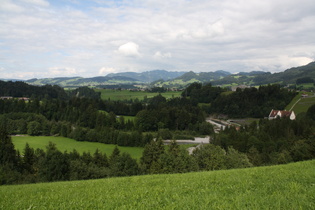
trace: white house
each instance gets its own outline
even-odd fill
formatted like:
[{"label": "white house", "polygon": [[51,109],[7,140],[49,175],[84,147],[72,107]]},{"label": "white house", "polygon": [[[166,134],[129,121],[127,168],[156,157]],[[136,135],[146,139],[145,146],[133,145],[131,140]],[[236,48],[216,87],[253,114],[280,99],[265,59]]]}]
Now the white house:
[{"label": "white house", "polygon": [[291,120],[295,120],[296,118],[296,116],[294,112],[294,111],[277,110],[274,110],[272,109],[270,113],[268,118],[269,120],[279,118],[285,117],[289,117],[290,119]]}]

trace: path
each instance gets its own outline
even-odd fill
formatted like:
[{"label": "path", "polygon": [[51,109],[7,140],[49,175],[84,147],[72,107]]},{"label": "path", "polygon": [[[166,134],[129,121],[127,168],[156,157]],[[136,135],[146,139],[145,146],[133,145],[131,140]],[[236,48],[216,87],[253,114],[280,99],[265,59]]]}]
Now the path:
[{"label": "path", "polygon": [[297,103],[301,101],[300,100],[303,98],[299,98],[292,106],[290,110],[288,111],[292,111],[292,110]]}]

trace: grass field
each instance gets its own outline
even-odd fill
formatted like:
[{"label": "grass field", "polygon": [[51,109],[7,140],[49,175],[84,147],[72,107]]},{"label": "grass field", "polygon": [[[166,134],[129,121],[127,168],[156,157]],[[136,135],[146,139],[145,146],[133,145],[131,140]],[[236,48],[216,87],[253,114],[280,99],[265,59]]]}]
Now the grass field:
[{"label": "grass field", "polygon": [[139,176],[120,178],[114,178],[95,180],[64,182],[46,183],[10,186],[0,186],[0,209],[122,209],[240,209],[315,209],[315,160],[284,165],[243,169],[229,170],[180,174]]},{"label": "grass field", "polygon": [[[132,92],[128,90],[121,90],[121,91],[109,89],[95,89],[96,92],[101,92],[101,98],[105,100],[109,99],[113,101],[121,100],[129,100],[131,99],[136,100],[134,99],[144,100],[145,97],[150,98],[151,98],[159,94],[160,93],[154,93],[138,91],[139,92]],[[168,99],[168,98],[179,97],[181,94],[181,92],[169,91],[170,92],[161,93],[161,95]]]},{"label": "grass field", "polygon": [[[57,148],[62,152],[67,151],[69,152],[75,149],[80,153],[86,152],[90,152],[92,155],[98,148],[100,152],[105,153],[109,156],[112,152],[116,145],[109,144],[105,144],[93,142],[82,142],[76,141],[72,139],[63,137],[43,136],[12,136],[12,141],[16,149],[22,153],[26,143],[27,143],[33,148],[40,148],[45,150],[47,145],[50,141],[56,144]],[[142,156],[143,148],[135,147],[118,147],[121,152],[125,152],[130,154],[133,158],[138,159]]]},{"label": "grass field", "polygon": [[[315,97],[309,97],[303,98],[300,96],[304,93],[300,92],[290,103],[291,104],[287,105],[286,110],[290,110],[292,109],[295,113],[296,115],[303,112],[307,112],[308,108],[313,105],[315,104]],[[310,96],[314,96],[314,93],[308,92],[310,93],[306,93]]]}]

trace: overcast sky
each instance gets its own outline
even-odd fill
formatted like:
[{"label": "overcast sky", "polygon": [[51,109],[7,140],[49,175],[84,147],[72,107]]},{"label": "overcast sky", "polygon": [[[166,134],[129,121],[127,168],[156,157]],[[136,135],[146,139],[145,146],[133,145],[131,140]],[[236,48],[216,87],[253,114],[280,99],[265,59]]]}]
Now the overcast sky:
[{"label": "overcast sky", "polygon": [[85,77],[104,76],[110,73],[132,71],[139,72],[157,69],[163,69],[171,71],[185,71],[204,72],[222,70],[233,72],[258,70],[274,72],[282,71],[288,68],[307,64],[315,59],[315,0],[116,0],[0,0],[0,78],[15,78],[24,79],[35,78],[81,76]]}]

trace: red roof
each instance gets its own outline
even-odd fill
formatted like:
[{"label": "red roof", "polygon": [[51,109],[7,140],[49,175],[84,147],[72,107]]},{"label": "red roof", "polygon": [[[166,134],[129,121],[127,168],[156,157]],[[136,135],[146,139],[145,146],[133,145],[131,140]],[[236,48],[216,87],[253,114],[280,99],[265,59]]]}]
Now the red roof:
[{"label": "red roof", "polygon": [[281,117],[290,117],[292,113],[292,111],[277,110],[272,110],[269,115],[269,118],[273,118],[277,117],[278,113],[280,112]]}]

